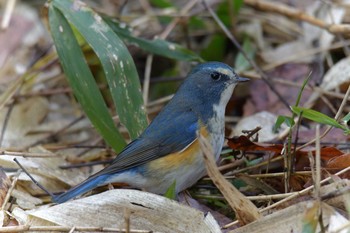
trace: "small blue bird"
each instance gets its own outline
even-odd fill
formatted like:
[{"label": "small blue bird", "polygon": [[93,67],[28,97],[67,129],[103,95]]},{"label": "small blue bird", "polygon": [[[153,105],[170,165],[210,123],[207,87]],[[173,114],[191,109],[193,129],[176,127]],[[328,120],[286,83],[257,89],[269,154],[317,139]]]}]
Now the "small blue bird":
[{"label": "small blue bird", "polygon": [[208,139],[213,149],[214,155],[218,160],[224,141],[224,126],[225,108],[237,83],[250,80],[238,76],[230,66],[219,62],[208,62],[195,67],[190,73],[171,100],[138,138],[134,140],[115,158],[111,164],[66,192],[53,197],[53,202],[62,203],[97,187],[112,183],[126,183],[132,187],[142,189],[154,193],[163,194],[176,181],[176,194],[191,186],[206,174],[204,161],[197,136],[197,130]]}]

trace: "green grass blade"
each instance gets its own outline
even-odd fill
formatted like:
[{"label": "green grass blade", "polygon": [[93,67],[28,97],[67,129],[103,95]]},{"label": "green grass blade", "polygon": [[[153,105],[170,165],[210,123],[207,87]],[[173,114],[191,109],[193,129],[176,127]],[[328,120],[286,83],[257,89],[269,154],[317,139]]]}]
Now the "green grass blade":
[{"label": "green grass blade", "polygon": [[113,29],[115,33],[127,43],[129,43],[139,47],[144,50],[151,53],[172,59],[178,60],[189,61],[203,61],[203,59],[195,53],[177,44],[169,42],[165,40],[159,39],[149,40],[133,36],[128,27],[125,26],[125,24],[120,24],[119,22],[112,20],[108,17],[104,17],[104,19],[109,26]]},{"label": "green grass blade", "polygon": [[334,119],[324,114],[314,110],[300,107],[292,106],[291,108],[294,113],[298,114],[298,115],[302,113],[302,115],[303,117],[318,123],[328,125],[345,130],[344,126],[339,123]]},{"label": "green grass blade", "polygon": [[93,11],[84,4],[77,2],[73,2],[69,0],[54,0],[53,5],[59,9],[68,21],[68,22],[74,26],[92,48],[100,60],[104,71],[118,115],[122,124],[128,129],[131,138],[135,138],[142,133],[147,124],[147,120],[141,93],[141,88],[137,71],[133,60],[128,50],[124,44],[108,25],[97,13]]},{"label": "green grass blade", "polygon": [[77,41],[69,24],[60,11],[51,4],[49,6],[49,23],[52,35],[62,67],[65,73],[75,95],[90,120],[97,130],[114,150],[118,152],[125,146],[125,142],[123,138],[119,133],[112,119],[110,114],[92,74],[85,60],[81,49]]}]

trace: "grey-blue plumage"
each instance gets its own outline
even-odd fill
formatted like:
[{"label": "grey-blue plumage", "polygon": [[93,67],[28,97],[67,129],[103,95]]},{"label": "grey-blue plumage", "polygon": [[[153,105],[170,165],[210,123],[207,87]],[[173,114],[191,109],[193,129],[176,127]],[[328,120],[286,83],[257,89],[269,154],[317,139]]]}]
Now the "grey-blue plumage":
[{"label": "grey-blue plumage", "polygon": [[176,180],[176,193],[181,191],[197,182],[205,173],[205,168],[201,152],[196,135],[197,131],[204,130],[214,150],[215,156],[219,157],[224,140],[224,117],[225,109],[236,83],[249,80],[237,76],[233,69],[227,65],[219,62],[209,62],[197,66],[191,71],[172,99],[138,138],[131,142],[114,160],[111,164],[99,172],[93,175],[83,182],[64,193],[53,198],[55,202],[60,203],[66,201],[93,189],[93,188],[114,182],[126,183],[133,187],[147,190],[151,192],[163,194],[172,183]]}]

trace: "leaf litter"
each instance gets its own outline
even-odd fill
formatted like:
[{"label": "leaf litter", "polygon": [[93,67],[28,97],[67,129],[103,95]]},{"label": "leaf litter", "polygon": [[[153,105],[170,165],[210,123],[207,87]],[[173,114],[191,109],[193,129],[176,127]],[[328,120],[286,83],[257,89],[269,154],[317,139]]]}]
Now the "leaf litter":
[{"label": "leaf litter", "polygon": [[[322,224],[330,231],[341,232],[348,221],[342,214],[349,202],[343,199],[348,194],[349,146],[349,136],[336,129],[331,130],[321,141],[322,147],[311,146],[298,149],[302,145],[315,137],[315,122],[303,120],[292,129],[292,148],[295,152],[294,170],[290,179],[291,189],[285,190],[284,156],[288,140],[284,133],[291,129],[285,125],[277,132],[271,133],[277,115],[291,115],[290,111],[259,77],[245,63],[240,75],[252,75],[253,80],[235,94],[227,110],[234,117],[227,122],[228,145],[232,149],[225,149],[219,168],[233,185],[258,207],[262,217],[245,226],[239,227],[233,212],[227,205],[227,197],[221,198],[219,189],[214,189],[211,179],[206,178],[190,190],[193,195],[206,209],[204,213],[166,198],[140,191],[124,189],[111,190],[63,204],[52,206],[51,200],[23,173],[19,175],[13,191],[9,192],[8,185],[0,186],[0,196],[10,194],[14,203],[2,206],[0,220],[3,226],[15,226],[14,232],[21,229],[60,229],[67,232],[70,228],[86,227],[91,230],[100,227],[97,231],[125,229],[125,222],[130,222],[130,229],[151,230],[157,232],[218,232],[222,231],[239,232],[299,232],[306,228],[318,233]],[[11,41],[14,45],[1,51],[1,94],[5,93],[0,114],[1,129],[5,127],[1,143],[2,151],[23,152],[25,156],[0,155],[0,163],[9,177],[14,180],[17,166],[12,160],[18,156],[22,165],[42,184],[51,192],[60,192],[78,183],[102,167],[102,165],[81,168],[59,169],[64,165],[94,162],[98,160],[108,161],[116,155],[99,142],[97,134],[86,119],[65,129],[72,122],[83,114],[70,91],[46,96],[39,93],[28,98],[22,95],[32,94],[39,89],[48,89],[49,93],[67,85],[66,81],[57,74],[57,60],[52,63],[29,80],[20,80],[12,88],[8,89],[30,66],[18,61],[31,61],[52,42],[45,34],[40,36],[29,45],[20,40],[28,35],[30,31],[13,29],[10,24],[7,34],[1,33],[0,41]],[[259,66],[266,70],[274,86],[292,106],[302,83],[312,70],[312,77],[302,94],[300,106],[312,108],[331,117],[335,116],[349,84],[347,51],[346,42],[348,36],[342,28],[349,18],[345,7],[340,4],[317,2],[296,3],[287,7],[310,15],[328,25],[339,26],[338,34],[331,33],[319,25],[312,26],[301,19],[275,10],[257,8],[252,0],[248,0],[234,20],[240,33],[246,33],[255,45],[247,47],[249,54],[254,54]],[[132,4],[121,18],[133,25],[133,34],[148,37],[161,34],[164,25],[154,21],[157,17],[141,15],[148,20],[142,22],[133,14],[143,12]],[[320,153],[322,165],[322,186],[320,190],[321,200],[314,199],[312,163],[308,156]],[[206,45],[200,38],[210,41],[211,35],[202,28],[188,27],[187,42],[198,54]],[[172,41],[181,42],[180,34],[186,32],[176,27],[169,35]],[[206,12],[202,7],[195,17],[202,18],[203,23],[214,27],[213,20],[203,16]],[[145,56],[137,51],[141,48],[133,48],[133,57],[137,64],[145,61]],[[233,53],[223,53],[222,60],[233,65]],[[230,225],[220,220],[217,213],[224,214],[233,221]],[[256,127],[263,127],[258,134],[246,135]],[[165,71],[158,66],[151,70],[163,75]],[[24,20],[23,24],[36,25],[42,23],[37,20],[32,22]],[[348,104],[341,110],[345,116],[350,110]],[[30,153],[43,154],[43,158],[30,157]],[[331,49],[334,44],[343,42],[345,46]],[[13,21],[23,20],[15,11]],[[248,207],[241,207],[242,214],[249,213]],[[111,8],[102,4],[101,9],[111,12]],[[317,220],[321,211],[323,222]],[[158,26],[148,27],[147,22]],[[175,6],[184,12],[183,6]],[[125,128],[119,127],[125,136]],[[38,45],[33,51],[33,44]],[[322,52],[314,52],[315,48]]]}]

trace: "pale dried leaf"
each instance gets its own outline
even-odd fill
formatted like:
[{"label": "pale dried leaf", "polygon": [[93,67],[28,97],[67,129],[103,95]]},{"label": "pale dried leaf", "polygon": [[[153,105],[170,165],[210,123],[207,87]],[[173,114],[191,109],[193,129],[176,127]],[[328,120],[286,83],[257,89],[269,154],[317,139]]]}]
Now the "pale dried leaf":
[{"label": "pale dried leaf", "polygon": [[0,210],[0,227],[4,226],[5,224],[5,218],[6,214],[4,210]]},{"label": "pale dried leaf", "polygon": [[20,208],[25,209],[31,209],[35,208],[36,205],[42,204],[42,203],[41,199],[33,197],[27,192],[22,191],[17,189],[14,189],[11,194],[15,199],[16,197],[16,203],[18,204]]},{"label": "pale dried leaf", "polygon": [[[333,193],[334,194],[335,192],[344,193],[344,189],[347,189],[347,187],[350,187],[350,180],[346,179],[341,179],[337,180],[333,180],[335,181],[331,183],[323,186],[320,189],[320,195],[323,196],[328,196],[328,195]],[[346,201],[346,197],[343,196],[345,195],[336,195],[332,198],[328,198],[325,202],[330,205],[336,208],[345,209],[346,209],[345,204],[347,200]]]},{"label": "pale dried leaf", "polygon": [[12,217],[14,217],[19,224],[19,225],[23,225],[27,222],[28,214],[27,212],[22,209],[18,207],[14,207],[14,208],[11,213]]},{"label": "pale dried leaf", "polygon": [[[270,141],[274,139],[278,136],[278,134],[274,134],[272,130],[275,123],[277,119],[277,116],[269,112],[263,111],[247,117],[242,118],[237,124],[234,128],[232,135],[230,135],[230,137],[242,135],[242,130],[251,130],[257,127],[261,127],[262,128],[259,132],[259,141],[261,142],[265,142]],[[280,129],[283,130],[287,128],[287,126],[283,124]]]},{"label": "pale dried leaf", "polygon": [[[32,97],[20,103],[15,105],[10,116],[2,144],[3,147],[13,147],[22,148],[44,137],[44,135],[27,135],[30,131],[35,129],[37,125],[39,125],[47,114],[49,105],[46,98],[38,97]],[[5,108],[0,111],[0,121],[1,123],[0,128],[3,128],[3,123],[7,114],[7,108]]]},{"label": "pale dried leaf", "polygon": [[125,213],[130,213],[130,225],[132,229],[140,229],[164,232],[220,232],[219,226],[213,222],[213,217],[209,214],[205,215],[201,212],[161,196],[145,192],[134,190],[117,189],[104,192],[103,193],[80,199],[61,204],[44,209],[32,212],[29,216],[28,224],[33,226],[42,225],[78,226],[93,227],[102,227],[125,228]]},{"label": "pale dried leaf", "polygon": [[199,134],[199,141],[203,155],[207,172],[209,176],[213,182],[223,195],[230,206],[234,210],[238,220],[242,226],[255,221],[261,218],[261,216],[256,206],[229,182],[228,182],[220,172],[218,168],[214,159],[213,149],[209,143],[203,135]]},{"label": "pale dried leaf", "polygon": [[0,206],[2,206],[4,202],[6,196],[11,185],[11,181],[8,177],[0,165]]},{"label": "pale dried leaf", "polygon": [[[350,83],[350,57],[346,57],[337,62],[335,65],[330,68],[324,76],[322,83],[320,86],[322,89],[328,91],[336,89],[341,85]],[[320,94],[318,92],[314,92],[310,97],[306,105],[306,107],[312,107],[315,101],[319,98]]]},{"label": "pale dried leaf", "polygon": [[[306,11],[307,13],[316,17],[327,23],[332,24],[340,24],[344,18],[345,12],[345,8],[339,5],[335,4],[326,4],[321,1],[314,1],[314,3],[307,7]],[[322,28],[314,26],[308,23],[303,22],[303,31],[304,39],[307,44],[312,45],[315,40],[319,41],[319,47],[324,48],[328,48],[333,40],[335,36]]]},{"label": "pale dried leaf", "polygon": [[[257,233],[266,232],[283,233],[298,232],[302,232],[303,222],[304,216],[307,209],[313,206],[314,201],[307,201],[298,203],[281,210],[275,212],[257,221],[234,230],[228,233]],[[337,216],[339,219],[339,214],[331,207],[325,203],[321,203],[323,222],[326,227],[333,216]]]}]

